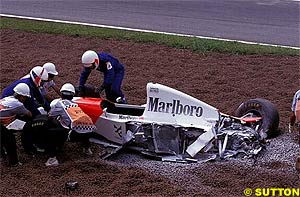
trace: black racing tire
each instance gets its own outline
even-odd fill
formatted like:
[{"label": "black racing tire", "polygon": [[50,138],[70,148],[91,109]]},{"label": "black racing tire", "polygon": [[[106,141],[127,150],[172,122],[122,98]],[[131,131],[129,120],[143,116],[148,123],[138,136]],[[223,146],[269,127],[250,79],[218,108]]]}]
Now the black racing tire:
[{"label": "black racing tire", "polygon": [[240,105],[235,112],[235,116],[237,117],[241,117],[249,113],[253,113],[254,115],[258,117],[262,117],[262,122],[258,129],[258,131],[262,131],[261,130],[265,131],[268,137],[269,138],[277,136],[279,133],[278,127],[279,125],[279,114],[276,106],[268,100],[261,98],[254,98],[256,99],[251,99],[246,101],[241,104]]}]

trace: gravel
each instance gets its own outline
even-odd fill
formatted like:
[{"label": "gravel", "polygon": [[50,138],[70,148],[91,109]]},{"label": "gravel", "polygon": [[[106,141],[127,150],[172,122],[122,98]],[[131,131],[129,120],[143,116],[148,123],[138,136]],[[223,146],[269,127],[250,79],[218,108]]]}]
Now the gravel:
[{"label": "gravel", "polygon": [[[249,173],[253,172],[252,176],[258,176],[255,173],[277,174],[281,172],[295,174],[295,160],[297,156],[300,156],[300,149],[298,144],[296,143],[295,136],[290,133],[285,133],[269,140],[269,143],[263,151],[255,158],[228,158],[224,160],[217,160],[212,162],[200,163],[185,163],[165,162],[148,159],[136,153],[121,152],[111,158],[108,162],[121,167],[133,167],[145,169],[155,174],[164,176],[178,184],[184,185],[187,188],[193,189],[202,183],[196,180],[199,179],[199,174],[204,173],[203,177],[214,173],[218,170],[222,170],[222,169],[235,171],[237,169],[245,170],[245,173]],[[225,177],[229,175],[224,172]]]}]

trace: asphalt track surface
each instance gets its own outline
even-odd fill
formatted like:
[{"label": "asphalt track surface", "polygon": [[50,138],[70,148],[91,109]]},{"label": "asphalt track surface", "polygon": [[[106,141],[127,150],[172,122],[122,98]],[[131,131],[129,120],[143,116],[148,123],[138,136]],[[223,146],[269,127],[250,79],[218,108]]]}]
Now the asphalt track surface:
[{"label": "asphalt track surface", "polygon": [[300,25],[299,18],[300,2],[289,0],[195,0],[190,1],[184,0],[177,1],[155,0],[148,1],[144,0],[126,0],[116,1],[112,0],[94,1],[72,0],[58,0],[54,1],[44,0],[1,0],[1,14],[6,14],[72,21],[96,24],[115,26],[131,28],[175,33],[209,37],[261,43],[296,47],[300,47],[299,29]]}]

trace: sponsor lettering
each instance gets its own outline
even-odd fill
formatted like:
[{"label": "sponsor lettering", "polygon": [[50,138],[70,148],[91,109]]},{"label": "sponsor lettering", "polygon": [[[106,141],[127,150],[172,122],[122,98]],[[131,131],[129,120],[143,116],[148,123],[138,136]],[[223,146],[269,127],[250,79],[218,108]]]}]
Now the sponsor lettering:
[{"label": "sponsor lettering", "polygon": [[121,136],[122,138],[122,131],[121,127],[122,126],[118,127],[115,125],[114,124],[114,129],[116,129],[114,132],[118,134],[120,138]]},{"label": "sponsor lettering", "polygon": [[159,93],[159,89],[157,88],[150,87],[150,92],[155,93]]},{"label": "sponsor lettering", "polygon": [[175,100],[174,98],[172,102],[168,102],[160,101],[159,98],[151,97],[149,97],[148,111],[166,113],[168,113],[180,115],[182,114],[188,116],[192,116],[201,117],[203,113],[203,108],[199,106],[191,105],[185,104],[187,105],[182,104],[180,100]]},{"label": "sponsor lettering", "polygon": [[134,120],[139,119],[137,117],[133,117],[128,115],[119,115],[119,119],[132,120]]}]

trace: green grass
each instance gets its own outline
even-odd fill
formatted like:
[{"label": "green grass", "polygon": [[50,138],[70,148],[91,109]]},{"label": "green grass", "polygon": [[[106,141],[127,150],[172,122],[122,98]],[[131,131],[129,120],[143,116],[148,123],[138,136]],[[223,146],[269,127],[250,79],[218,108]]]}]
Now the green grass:
[{"label": "green grass", "polygon": [[216,52],[238,54],[249,54],[292,55],[300,55],[300,49],[294,49],[279,47],[245,44],[236,42],[232,42],[212,40],[193,37],[188,37],[151,33],[147,33],[103,28],[69,24],[28,20],[11,18],[1,17],[0,28],[5,28],[36,32],[55,34],[63,34],[71,36],[83,36],[96,37],[104,39],[131,40],[137,42],[151,42],[169,46],[184,49],[189,49],[193,51],[201,53]]}]

